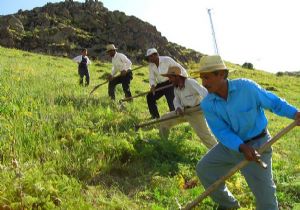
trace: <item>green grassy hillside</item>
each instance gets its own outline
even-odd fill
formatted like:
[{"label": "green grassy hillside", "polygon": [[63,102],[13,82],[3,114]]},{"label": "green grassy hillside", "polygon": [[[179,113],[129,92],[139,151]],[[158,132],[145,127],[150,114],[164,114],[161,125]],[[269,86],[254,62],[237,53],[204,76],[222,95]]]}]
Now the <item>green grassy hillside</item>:
[{"label": "green grassy hillside", "polygon": [[[94,86],[102,82],[99,77],[110,70],[111,64],[94,62],[90,68],[91,80],[91,87],[82,87],[78,86],[77,66],[69,59],[34,54],[0,47],[0,205],[0,209],[134,209],[151,209],[156,210],[177,208],[176,197],[182,205],[191,200],[204,191],[195,174],[195,164],[207,151],[187,123],[173,129],[169,141],[163,141],[159,138],[157,129],[153,127],[135,132],[134,125],[149,118],[145,97],[138,98],[123,108],[117,103],[112,103],[107,95],[107,85],[102,86],[89,98],[89,93]],[[273,166],[278,198],[282,209],[299,209],[300,201],[300,131],[297,127],[281,139],[274,147]],[[230,78],[243,77],[253,79],[264,87],[269,89],[300,108],[299,92],[300,88],[300,78],[286,76],[278,77],[272,74],[260,71],[246,70],[231,64],[227,66],[236,70]],[[239,200],[244,209],[255,209],[254,200],[241,174],[237,174],[228,181],[229,187]],[[148,90],[148,70],[146,67],[135,72],[131,90],[135,94]],[[290,123],[290,120],[267,113],[269,120],[269,130],[273,135]],[[209,210],[214,208],[212,201],[208,198],[197,209]],[[163,98],[159,104],[161,113],[167,112],[167,106]],[[185,189],[184,184],[188,181],[195,181],[196,186],[190,189]],[[117,98],[121,99],[124,95],[119,85],[117,91]]]}]

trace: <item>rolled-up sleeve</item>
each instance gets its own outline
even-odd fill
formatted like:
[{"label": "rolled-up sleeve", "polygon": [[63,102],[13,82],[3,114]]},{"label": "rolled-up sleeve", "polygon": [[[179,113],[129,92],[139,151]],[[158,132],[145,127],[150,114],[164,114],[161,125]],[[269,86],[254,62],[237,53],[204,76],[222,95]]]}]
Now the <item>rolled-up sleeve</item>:
[{"label": "rolled-up sleeve", "polygon": [[82,59],[82,56],[80,55],[75,57],[72,59],[72,60],[77,63],[80,63]]},{"label": "rolled-up sleeve", "polygon": [[173,102],[175,109],[175,111],[178,107],[179,108],[183,109],[182,103],[181,102],[180,97],[176,91],[174,91],[174,97],[175,95]]},{"label": "rolled-up sleeve", "polygon": [[155,86],[156,84],[155,74],[153,68],[153,64],[149,64],[149,82],[150,86]]},{"label": "rolled-up sleeve", "polygon": [[268,91],[264,89],[259,85],[256,83],[249,81],[253,87],[254,90],[256,90],[255,93],[257,93],[257,97],[258,97],[262,107],[271,111],[276,114],[280,116],[283,116],[292,119],[294,119],[297,109],[293,106],[286,102],[284,99],[280,98],[271,92]]}]

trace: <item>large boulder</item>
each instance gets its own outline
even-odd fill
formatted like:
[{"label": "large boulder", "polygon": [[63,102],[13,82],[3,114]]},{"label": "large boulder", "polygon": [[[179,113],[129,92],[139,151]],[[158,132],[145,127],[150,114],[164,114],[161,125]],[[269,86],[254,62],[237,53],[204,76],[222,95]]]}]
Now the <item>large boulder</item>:
[{"label": "large boulder", "polygon": [[7,27],[3,27],[3,25],[0,29],[0,45],[11,48],[15,46],[14,37],[13,39],[13,34],[10,30],[8,26]]},{"label": "large boulder", "polygon": [[7,25],[8,23],[9,28],[17,32],[18,33],[22,33],[20,34],[24,33],[24,28],[22,22],[17,18],[13,15],[9,15],[11,16],[8,16]]}]

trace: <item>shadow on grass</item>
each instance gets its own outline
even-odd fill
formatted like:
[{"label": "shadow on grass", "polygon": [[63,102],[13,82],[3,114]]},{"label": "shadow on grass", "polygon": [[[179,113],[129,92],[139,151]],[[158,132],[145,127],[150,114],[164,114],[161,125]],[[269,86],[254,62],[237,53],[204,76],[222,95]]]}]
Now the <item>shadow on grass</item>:
[{"label": "shadow on grass", "polygon": [[[100,109],[103,111],[100,111],[90,119],[94,124],[98,124],[97,130],[106,133],[121,133],[126,132],[130,130],[134,130],[135,126],[139,120],[135,113],[127,112],[127,106],[130,106],[130,103],[118,103],[120,102],[110,100],[109,97],[104,97],[96,98],[92,97],[74,96],[60,95],[62,96],[57,96],[54,100],[54,104],[61,106],[72,106],[76,109],[82,111],[86,109],[91,109],[92,106],[94,110],[95,109]],[[62,116],[62,120],[59,120],[59,122],[64,121],[64,116]]]},{"label": "shadow on grass", "polygon": [[96,63],[95,66],[104,67],[106,65],[103,63]]},{"label": "shadow on grass", "polygon": [[[137,123],[139,119],[138,118],[138,117],[133,114],[128,113],[125,111],[123,111],[123,114],[127,116],[123,117],[119,117],[115,115],[111,117],[107,116],[103,116],[102,118],[112,118],[104,120],[102,119],[104,123],[101,126],[101,128],[102,132],[107,133],[127,133],[134,130]],[[120,111],[117,107],[118,110],[115,111]]]},{"label": "shadow on grass", "polygon": [[145,76],[145,74],[141,72],[137,73],[134,75],[139,76]]},{"label": "shadow on grass", "polygon": [[104,70],[98,70],[96,71],[101,73],[99,77],[98,78],[98,79],[102,80],[97,82],[100,84],[106,82],[108,77],[110,74],[109,72],[105,72]]},{"label": "shadow on grass", "polygon": [[100,98],[91,98],[87,96],[85,97],[81,96],[67,95],[59,95],[61,96],[57,96],[54,100],[54,104],[61,106],[66,106],[71,105],[75,108],[78,109],[82,109],[88,106],[88,105],[97,106],[98,106],[103,103],[102,102]]},{"label": "shadow on grass", "polygon": [[62,95],[58,96],[54,99],[54,104],[61,106],[68,106],[70,105],[79,110],[85,109],[86,108],[90,106],[92,106],[104,108],[111,107],[117,109],[118,109],[118,105],[116,102],[112,101],[107,97],[102,97],[98,98],[86,96],[63,95]]},{"label": "shadow on grass", "polygon": [[153,177],[158,176],[165,178],[175,176],[181,173],[181,169],[180,166],[185,165],[193,169],[196,165],[200,156],[204,154],[204,151],[199,150],[199,148],[191,147],[187,147],[183,141],[176,141],[153,140],[147,139],[149,140],[135,140],[133,145],[137,154],[123,152],[119,159],[110,164],[103,170],[89,180],[87,184],[94,185],[102,184],[108,187],[117,186],[124,194],[129,195],[145,188],[150,189],[152,186]]}]

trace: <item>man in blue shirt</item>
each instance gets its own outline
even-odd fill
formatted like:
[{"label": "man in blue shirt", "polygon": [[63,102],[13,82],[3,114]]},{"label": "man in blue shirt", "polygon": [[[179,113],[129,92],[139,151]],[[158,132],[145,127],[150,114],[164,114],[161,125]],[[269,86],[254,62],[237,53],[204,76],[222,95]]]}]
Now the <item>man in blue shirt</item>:
[{"label": "man in blue shirt", "polygon": [[[245,158],[252,162],[241,171],[256,199],[256,210],[278,210],[278,204],[275,192],[275,186],[272,175],[272,149],[270,148],[261,155],[261,160],[268,164],[268,168],[264,169],[254,162],[258,161],[259,155],[256,150],[271,138],[267,128],[267,119],[264,113],[264,109],[270,110],[277,115],[284,116],[291,119],[300,120],[300,112],[294,107],[274,94],[263,89],[253,81],[246,79],[227,80],[229,70],[226,67],[220,56],[215,56],[205,56],[201,59],[199,71],[203,86],[207,89],[209,93],[205,99],[201,102],[201,106],[209,126],[220,143],[210,150],[199,162],[196,169],[198,177],[205,188],[209,187],[213,183],[222,176],[226,174],[230,169]],[[211,198],[220,205],[218,209],[236,209],[240,207],[238,202],[224,184],[211,194]]]}]

